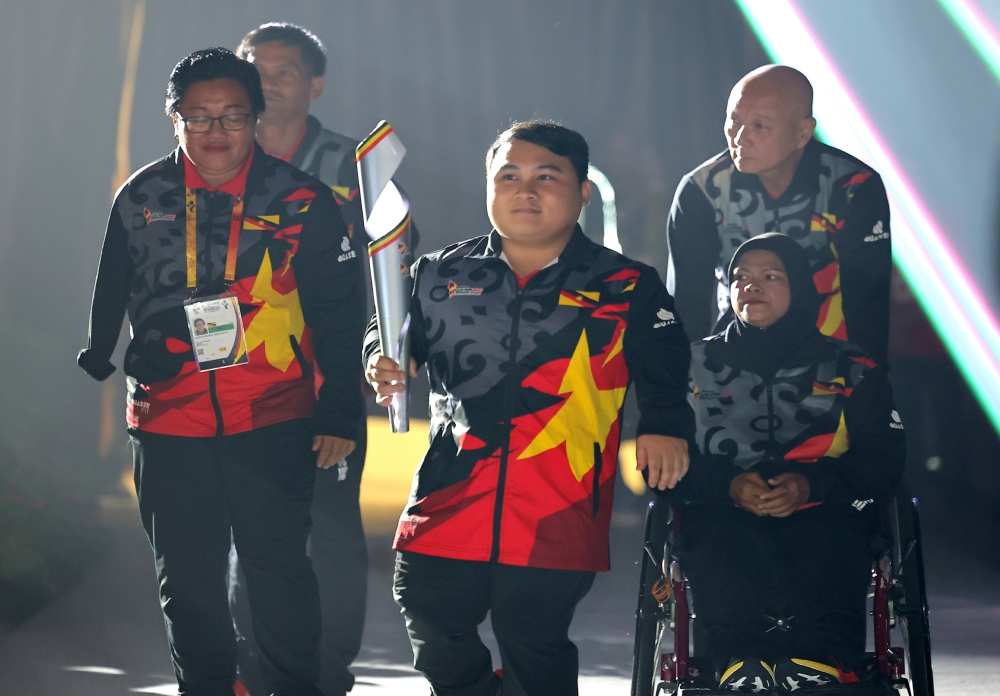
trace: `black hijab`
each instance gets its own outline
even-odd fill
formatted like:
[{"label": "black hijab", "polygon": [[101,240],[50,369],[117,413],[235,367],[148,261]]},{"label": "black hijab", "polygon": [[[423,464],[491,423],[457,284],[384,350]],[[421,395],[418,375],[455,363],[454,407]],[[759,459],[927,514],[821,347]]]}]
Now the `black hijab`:
[{"label": "black hijab", "polygon": [[754,326],[737,317],[725,328],[722,341],[711,341],[707,347],[709,355],[729,365],[753,372],[768,380],[782,367],[796,367],[813,363],[832,356],[833,350],[826,343],[815,324],[820,305],[820,299],[813,280],[809,260],[805,251],[797,242],[783,234],[771,232],[752,238],[738,248],[728,268],[728,278],[731,286],[734,271],[741,256],[747,252],[760,249],[772,252],[782,261],[789,283],[790,303],[787,313],[765,330]]}]

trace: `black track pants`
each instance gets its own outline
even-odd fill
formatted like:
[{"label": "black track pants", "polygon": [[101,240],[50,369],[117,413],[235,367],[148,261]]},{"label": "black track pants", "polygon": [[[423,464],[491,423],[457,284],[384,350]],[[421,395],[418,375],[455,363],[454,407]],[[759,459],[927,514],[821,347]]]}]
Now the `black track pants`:
[{"label": "black track pants", "polygon": [[[695,610],[709,637],[709,653],[720,671],[734,658],[755,657],[773,662],[781,658],[794,657],[829,663],[832,657],[850,666],[864,653],[866,632],[866,597],[872,570],[873,505],[861,513],[845,505],[826,504],[799,511],[786,518],[758,517],[733,505],[690,505],[683,508],[681,564],[691,584]],[[790,631],[779,630],[771,618],[791,618]]]},{"label": "black track pants", "polygon": [[[360,651],[366,611],[368,573],[368,556],[359,503],[360,486],[366,453],[366,429],[362,428],[354,451],[347,458],[347,471],[342,473],[337,466],[315,470],[316,479],[311,512],[313,526],[309,541],[309,553],[318,582],[322,615],[321,668],[320,689],[328,696],[345,692],[353,687],[354,677],[348,668]],[[254,662],[258,650],[254,636],[244,577],[237,561],[237,554],[233,553],[230,560],[230,605],[238,636],[238,656],[242,674],[250,677],[247,685],[254,696]]]},{"label": "black track pants", "polygon": [[133,432],[134,472],[142,521],[154,552],[163,611],[181,696],[231,696],[236,670],[236,644],[228,603],[226,582],[230,542],[234,542],[243,564],[261,657],[261,672],[270,691],[278,696],[318,696],[320,623],[317,585],[305,547],[310,528],[309,510],[315,479],[315,454],[311,450],[312,432],[308,421],[296,420],[235,435],[212,438],[193,438]]},{"label": "black track pants", "polygon": [[492,696],[499,693],[499,679],[494,675],[490,652],[481,641],[477,629],[490,611],[492,625],[499,648],[503,675],[503,693],[507,696],[577,696],[578,651],[567,635],[576,606],[591,588],[596,574],[592,572],[542,569],[442,558],[402,551],[397,556],[393,595],[402,608],[414,653],[414,666],[429,680],[435,696]]}]

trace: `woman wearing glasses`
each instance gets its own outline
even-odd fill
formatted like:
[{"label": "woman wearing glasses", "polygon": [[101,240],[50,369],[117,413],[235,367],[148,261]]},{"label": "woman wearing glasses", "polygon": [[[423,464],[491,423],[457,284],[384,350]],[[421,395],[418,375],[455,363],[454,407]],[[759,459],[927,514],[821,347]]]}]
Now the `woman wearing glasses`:
[{"label": "woman wearing glasses", "polygon": [[[258,69],[223,48],[195,52],[175,66],[168,85],[166,110],[180,146],[173,153],[135,172],[116,195],[109,220],[92,305],[89,344],[77,361],[93,378],[104,380],[116,369],[110,361],[126,311],[133,331],[123,367],[128,379],[127,421],[133,444],[135,477],[142,522],[154,550],[163,610],[181,694],[231,696],[236,675],[235,643],[225,581],[232,538],[246,574],[265,683],[271,693],[318,696],[319,599],[306,548],[315,466],[328,467],[350,454],[364,409],[359,395],[360,361],[342,358],[360,355],[363,321],[359,258],[337,258],[348,232],[328,187],[260,149],[254,142],[256,120],[265,107]],[[325,378],[316,397],[315,367]]]}]

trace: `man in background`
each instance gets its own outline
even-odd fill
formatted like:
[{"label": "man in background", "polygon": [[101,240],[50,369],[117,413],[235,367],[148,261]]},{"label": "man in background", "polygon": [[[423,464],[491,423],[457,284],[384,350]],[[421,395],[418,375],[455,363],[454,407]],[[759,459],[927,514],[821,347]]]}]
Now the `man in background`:
[{"label": "man in background", "polygon": [[[260,74],[267,108],[257,125],[256,138],[264,150],[321,180],[331,188],[347,226],[349,243],[342,245],[342,253],[363,257],[368,242],[364,229],[355,157],[356,140],[323,128],[319,120],[309,114],[310,103],[323,93],[327,51],[317,37],[306,29],[289,23],[268,23],[246,34],[235,53],[255,65]],[[311,514],[313,524],[308,550],[319,585],[322,617],[321,680],[319,685],[325,696],[343,695],[353,687],[354,677],[348,668],[359,652],[364,623],[367,591],[368,557],[359,504],[359,494],[366,449],[366,424],[362,421],[353,453],[338,465],[317,471]],[[252,696],[264,696],[256,670],[256,647],[242,572],[232,562],[230,601],[239,641],[240,678]]]},{"label": "man in background", "polygon": [[788,66],[767,65],[750,72],[735,85],[729,99],[725,129],[728,148],[682,178],[672,206],[667,231],[669,254],[667,283],[692,340],[707,336],[730,321],[727,270],[735,250],[747,239],[768,232],[779,232],[794,239],[807,251],[815,285],[823,300],[816,324],[823,334],[855,343],[881,365],[887,362],[891,252],[888,200],[879,174],[859,160],[814,139],[815,120],[812,115],[813,88],[804,74]]}]

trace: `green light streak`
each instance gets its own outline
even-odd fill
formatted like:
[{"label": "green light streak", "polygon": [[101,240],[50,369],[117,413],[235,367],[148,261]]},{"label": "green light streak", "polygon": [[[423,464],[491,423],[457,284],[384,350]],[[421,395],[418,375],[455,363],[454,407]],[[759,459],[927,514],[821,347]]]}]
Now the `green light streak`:
[{"label": "green light streak", "polygon": [[869,162],[879,170],[885,183],[894,217],[892,226],[894,260],[993,424],[1000,432],[1000,330],[992,312],[947,241],[947,237],[927,211],[925,206],[830,60],[791,0],[735,0],[773,61],[797,67],[807,74],[817,87],[814,108],[824,140]]},{"label": "green light streak", "polygon": [[938,0],[939,4],[952,20],[982,59],[998,81],[1000,81],[1000,41],[988,20],[974,3],[967,0]]}]

